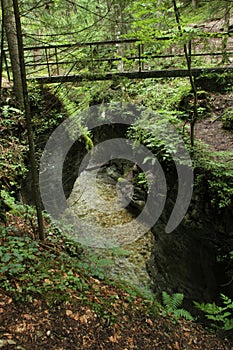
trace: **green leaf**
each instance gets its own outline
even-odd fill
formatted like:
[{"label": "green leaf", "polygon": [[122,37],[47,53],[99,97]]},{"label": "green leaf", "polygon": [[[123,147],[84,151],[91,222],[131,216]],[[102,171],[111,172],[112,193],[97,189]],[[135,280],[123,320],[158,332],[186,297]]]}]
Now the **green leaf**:
[{"label": "green leaf", "polygon": [[3,255],[1,259],[2,262],[6,263],[10,261],[12,257],[12,255],[8,253],[7,253]]}]

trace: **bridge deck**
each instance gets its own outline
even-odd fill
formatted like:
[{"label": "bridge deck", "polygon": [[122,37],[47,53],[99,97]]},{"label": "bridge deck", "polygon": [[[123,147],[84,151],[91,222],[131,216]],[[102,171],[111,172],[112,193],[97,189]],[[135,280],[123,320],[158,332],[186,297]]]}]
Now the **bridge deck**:
[{"label": "bridge deck", "polygon": [[[102,73],[68,75],[62,76],[63,75],[35,77],[31,79],[40,83],[45,83],[49,84],[56,83],[72,82],[89,81],[113,80],[119,78],[137,79],[160,78],[179,77],[177,78],[185,77],[189,76],[188,70],[184,69],[170,69],[166,70],[139,71],[129,72],[119,72],[100,74]],[[192,69],[192,76],[197,77],[206,74],[215,73],[222,74],[227,72],[229,73],[233,73],[233,66],[229,67],[205,68],[196,68]]]}]

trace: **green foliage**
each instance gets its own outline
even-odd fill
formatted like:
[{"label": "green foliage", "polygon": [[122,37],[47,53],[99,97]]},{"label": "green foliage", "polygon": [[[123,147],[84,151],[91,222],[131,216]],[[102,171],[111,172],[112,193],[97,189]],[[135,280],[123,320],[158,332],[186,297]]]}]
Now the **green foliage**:
[{"label": "green foliage", "polygon": [[11,193],[5,190],[1,190],[0,193],[0,201],[7,210],[7,212],[11,214],[19,217],[23,219],[24,223],[30,227],[33,231],[35,234],[37,223],[36,218],[35,213],[36,215],[36,211],[35,208],[29,205],[23,204],[17,201],[14,197],[14,193]]},{"label": "green foliage", "polygon": [[[180,155],[177,157],[179,147],[182,136],[183,131],[181,127],[181,121],[173,113],[167,112],[160,113],[158,116],[152,110],[152,114],[149,109],[144,112],[141,117],[128,131],[128,137],[134,141],[136,146],[138,142],[146,146],[158,159],[164,165],[168,165],[175,160],[180,163],[182,162]],[[154,158],[147,157],[144,159],[144,163],[151,163],[152,166],[155,162]],[[176,128],[177,132],[173,132],[173,127]],[[170,130],[169,132],[165,132],[165,130]],[[170,124],[171,130],[168,129]]]},{"label": "green foliage", "polygon": [[[148,178],[144,172],[140,172],[136,177],[135,175],[134,181],[135,183],[140,185],[140,189],[141,187],[145,192],[146,193],[147,193],[149,189],[149,185]],[[147,159],[143,160],[146,161],[146,160]],[[153,159],[155,159],[154,157]]]},{"label": "green foliage", "polygon": [[169,295],[167,292],[163,291],[162,294],[163,307],[162,311],[162,315],[164,316],[168,316],[172,317],[173,320],[177,320],[181,318],[185,318],[187,320],[193,321],[194,319],[192,315],[186,310],[182,308],[181,307],[181,306],[183,302],[184,295],[181,293],[174,293],[173,295]]},{"label": "green foliage", "polygon": [[187,2],[184,2],[183,11],[185,18],[185,22],[190,24],[199,22],[204,23],[208,21],[220,18],[224,13],[224,1],[214,0],[210,1],[198,1],[198,5],[197,9],[194,10],[192,5],[191,7],[191,0],[190,2],[190,6],[187,6]]},{"label": "green foliage", "polygon": [[91,106],[109,102],[115,99],[119,100],[121,95],[119,95],[120,87],[120,82],[114,84],[114,90],[112,88],[114,83],[111,81],[97,81],[95,82],[89,82],[81,83],[77,86],[73,84],[64,83],[62,87],[60,87],[56,90],[56,94],[63,103],[67,110],[69,115],[76,115],[82,114],[83,111]]},{"label": "green foliage", "polygon": [[211,177],[208,181],[208,184],[211,196],[211,201],[212,205],[221,208],[227,207],[231,205],[233,196],[233,190],[232,186],[233,182],[232,173],[228,174],[231,175],[228,177],[226,173],[224,176],[224,170],[227,168],[224,166],[219,166],[219,167],[215,165],[214,163],[215,167],[211,173]]},{"label": "green foliage", "polygon": [[1,264],[0,273],[0,279],[1,287],[12,294],[16,299],[24,300],[28,300],[39,295],[49,303],[59,302],[69,298],[69,290],[73,290],[83,292],[88,289],[88,287],[83,276],[75,272],[74,267],[70,262],[69,256],[63,255],[56,251],[43,251],[39,243],[26,235],[20,236],[20,232],[13,227],[9,226],[8,228],[1,228],[0,235],[1,244],[0,251],[0,260]]},{"label": "green foliage", "polygon": [[53,92],[53,90],[48,89],[32,83],[29,86],[29,100],[31,109],[33,125],[34,133],[37,139],[44,138],[48,135],[64,120],[67,115],[67,112],[63,104],[63,101],[58,98]]},{"label": "green foliage", "polygon": [[233,196],[233,175],[232,162],[233,156],[232,152],[219,152],[221,151],[215,152],[211,151],[206,147],[200,145],[195,149],[195,153],[193,159],[194,168],[198,174],[195,179],[195,185],[199,187],[204,186],[206,191],[208,191],[210,200],[213,207],[218,208],[223,208],[231,205]]},{"label": "green foliage", "polygon": [[[58,0],[51,2],[44,2],[36,4],[32,1],[20,1],[23,26],[27,34],[25,39],[28,45],[31,45],[35,39],[47,44],[51,44],[51,40],[56,44],[64,44],[64,42],[73,43],[95,40],[115,39],[116,35],[116,31],[118,28],[122,30],[126,27],[130,9],[129,3],[124,1],[116,2],[115,0],[111,2],[105,1],[98,1],[98,5],[95,1],[88,2],[85,0],[64,1]],[[128,13],[124,10],[128,5]],[[117,16],[122,17],[120,22]]]},{"label": "green foliage", "polygon": [[[182,95],[180,100],[176,106],[182,113],[180,117],[186,121],[191,121],[193,117],[194,113],[194,105],[193,94],[189,92],[187,93],[184,91],[183,95]],[[205,91],[201,90],[199,90],[198,92],[197,90],[198,106],[197,104],[198,115],[199,119],[204,118],[210,115],[210,99],[208,95]]]},{"label": "green foliage", "polygon": [[1,145],[0,170],[0,175],[1,183],[4,183],[6,187],[10,189],[12,186],[18,187],[19,183],[18,184],[19,179],[22,179],[25,174],[26,174],[27,170],[24,162],[27,150],[25,143],[20,143],[17,137],[12,136],[8,139],[5,138],[1,140]]},{"label": "green foliage", "polygon": [[188,79],[186,78],[179,80],[172,78],[162,79],[157,80],[151,79],[146,79],[142,81],[138,81],[136,82],[132,81],[128,82],[125,86],[126,91],[131,101],[141,105],[142,101],[144,106],[149,107],[159,113],[163,113],[169,111],[175,115],[179,115],[178,107],[179,103],[184,95],[188,94],[190,91],[190,87]]},{"label": "green foliage", "polygon": [[13,237],[9,237],[9,239],[6,239],[6,234],[8,231],[7,229],[6,232],[1,234],[4,238],[4,243],[7,241],[9,244],[3,244],[0,249],[0,262],[1,260],[0,274],[4,274],[9,277],[17,274],[24,273],[33,260],[36,260],[40,254],[40,253],[35,243],[30,241],[27,237],[21,237],[17,236]]},{"label": "green foliage", "polygon": [[221,298],[222,300],[223,306],[219,306],[214,303],[202,303],[194,302],[194,304],[197,308],[205,313],[205,317],[209,320],[213,321],[213,323],[211,324],[214,329],[221,329],[227,331],[229,331],[233,329],[233,320],[232,316],[233,312],[233,301],[228,297],[223,294],[221,294]]},{"label": "green foliage", "polygon": [[7,97],[4,102],[0,108],[0,120],[1,142],[0,150],[1,154],[0,159],[0,183],[3,185],[0,185],[0,189],[4,187],[9,189],[13,187],[15,190],[18,186],[18,180],[23,177],[26,172],[26,167],[24,163],[25,157],[27,150],[25,130],[23,116],[20,110],[14,107],[13,102],[10,97]]},{"label": "green foliage", "polygon": [[[176,25],[175,20],[172,9],[172,3],[167,1],[159,1],[157,0],[153,1],[147,0],[142,2],[140,1],[134,1],[131,7],[132,11],[132,16],[134,20],[132,24],[133,33],[134,37],[138,37],[143,42],[153,41],[154,36],[157,36],[165,34],[166,36],[169,27],[170,33]],[[170,42],[168,41],[163,43],[164,45],[169,46]]]},{"label": "green foliage", "polygon": [[223,128],[231,130],[233,129],[233,108],[231,107],[232,108],[227,108],[224,112],[222,116],[222,120]]},{"label": "green foliage", "polygon": [[76,115],[78,108],[75,98],[77,98],[77,89],[76,87],[69,84],[63,84],[53,89],[53,92],[58,99],[61,102],[65,109],[68,116]]},{"label": "green foliage", "polygon": [[86,250],[85,255],[86,259],[81,259],[78,263],[78,267],[85,270],[85,274],[86,273],[91,276],[95,276],[101,280],[104,280],[106,277],[106,273],[105,268],[107,268],[113,264],[113,260],[109,258],[102,257],[92,252],[87,252]]},{"label": "green foliage", "polygon": [[26,206],[23,205],[19,203],[16,203],[16,201],[14,197],[8,192],[5,190],[1,190],[0,195],[0,196],[4,203],[9,209],[9,211],[13,214],[19,215],[22,214],[22,213],[26,207]]}]

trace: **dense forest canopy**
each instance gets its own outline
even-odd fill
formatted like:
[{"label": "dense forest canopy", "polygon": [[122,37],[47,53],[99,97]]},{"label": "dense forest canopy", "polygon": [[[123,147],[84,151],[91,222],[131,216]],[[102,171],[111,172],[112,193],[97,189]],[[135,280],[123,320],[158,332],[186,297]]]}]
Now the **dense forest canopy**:
[{"label": "dense forest canopy", "polygon": [[[148,58],[154,55],[179,53],[185,57],[183,50],[184,45],[191,45],[191,40],[196,40],[195,46],[186,49],[186,62],[188,50],[199,51],[200,60],[194,59],[192,64],[203,65],[201,58],[204,48],[206,55],[222,51],[223,63],[228,63],[226,51],[231,30],[230,15],[233,1],[158,1],[106,1],[90,2],[66,1],[57,1],[19,2],[19,13],[22,25],[22,31],[24,47],[31,49],[25,51],[26,69],[29,75],[46,75],[45,60],[47,64],[47,72],[50,76],[55,71],[59,75],[61,65],[64,61],[65,71],[61,69],[64,74],[70,74],[74,67],[77,72],[97,72],[101,64],[93,64],[93,59],[102,63],[101,70],[105,73],[117,65],[119,70],[123,68],[123,64],[117,64],[121,58],[125,63],[125,70],[136,70],[131,58],[144,54],[143,61],[139,59],[140,70],[143,69]],[[5,67],[17,65],[17,54],[14,50],[14,34],[10,28],[14,28],[14,21],[11,17],[13,13],[6,1],[1,1],[5,8],[5,35],[10,46],[10,60],[8,50],[6,54],[7,58],[3,58]],[[163,68],[162,60],[154,60],[153,64],[146,65],[146,69]],[[167,64],[175,67],[187,67],[180,57],[177,62],[176,59]],[[112,44],[102,46],[110,41],[129,40],[133,40],[131,44]],[[211,65],[212,60],[207,60],[204,65]],[[214,32],[218,36],[218,40],[212,37]],[[198,40],[202,40],[198,46]],[[5,50],[7,45],[3,43]],[[95,45],[88,45],[95,42]]]},{"label": "dense forest canopy", "polygon": [[[176,26],[172,1],[167,0],[163,1],[158,0],[154,1],[147,0],[143,1],[129,1],[125,0],[117,1],[88,1],[68,0],[62,1],[58,0],[50,1],[44,0],[36,2],[32,1],[20,1],[19,3],[25,41],[25,45],[48,43],[81,42],[97,41],[101,40],[118,39],[125,36],[126,34],[137,38],[148,38],[165,33],[171,33]],[[219,20],[223,18],[227,9],[232,6],[232,1],[197,1],[193,1],[193,7],[189,6],[192,1],[179,1],[178,4],[180,11],[183,15],[182,19],[185,26],[193,23],[196,14],[195,9],[198,6],[203,9],[203,15],[200,19],[204,22],[208,17],[215,18]]]}]

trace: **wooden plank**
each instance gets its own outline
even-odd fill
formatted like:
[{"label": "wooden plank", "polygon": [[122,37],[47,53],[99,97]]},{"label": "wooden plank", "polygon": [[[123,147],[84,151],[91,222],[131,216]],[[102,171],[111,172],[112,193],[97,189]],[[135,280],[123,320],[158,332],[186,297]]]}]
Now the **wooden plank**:
[{"label": "wooden plank", "polygon": [[[169,70],[159,70],[135,72],[119,72],[100,74],[101,73],[91,74],[82,74],[62,76],[52,76],[34,77],[30,79],[39,83],[50,84],[56,83],[73,82],[90,81],[94,81],[113,80],[117,78],[139,79],[158,78],[168,78],[172,77],[176,78],[189,77],[188,70],[184,69],[173,69]],[[215,73],[219,74],[228,73],[233,73],[233,66],[229,67],[205,68],[196,68],[192,69],[192,75],[195,77],[206,74]]]}]

